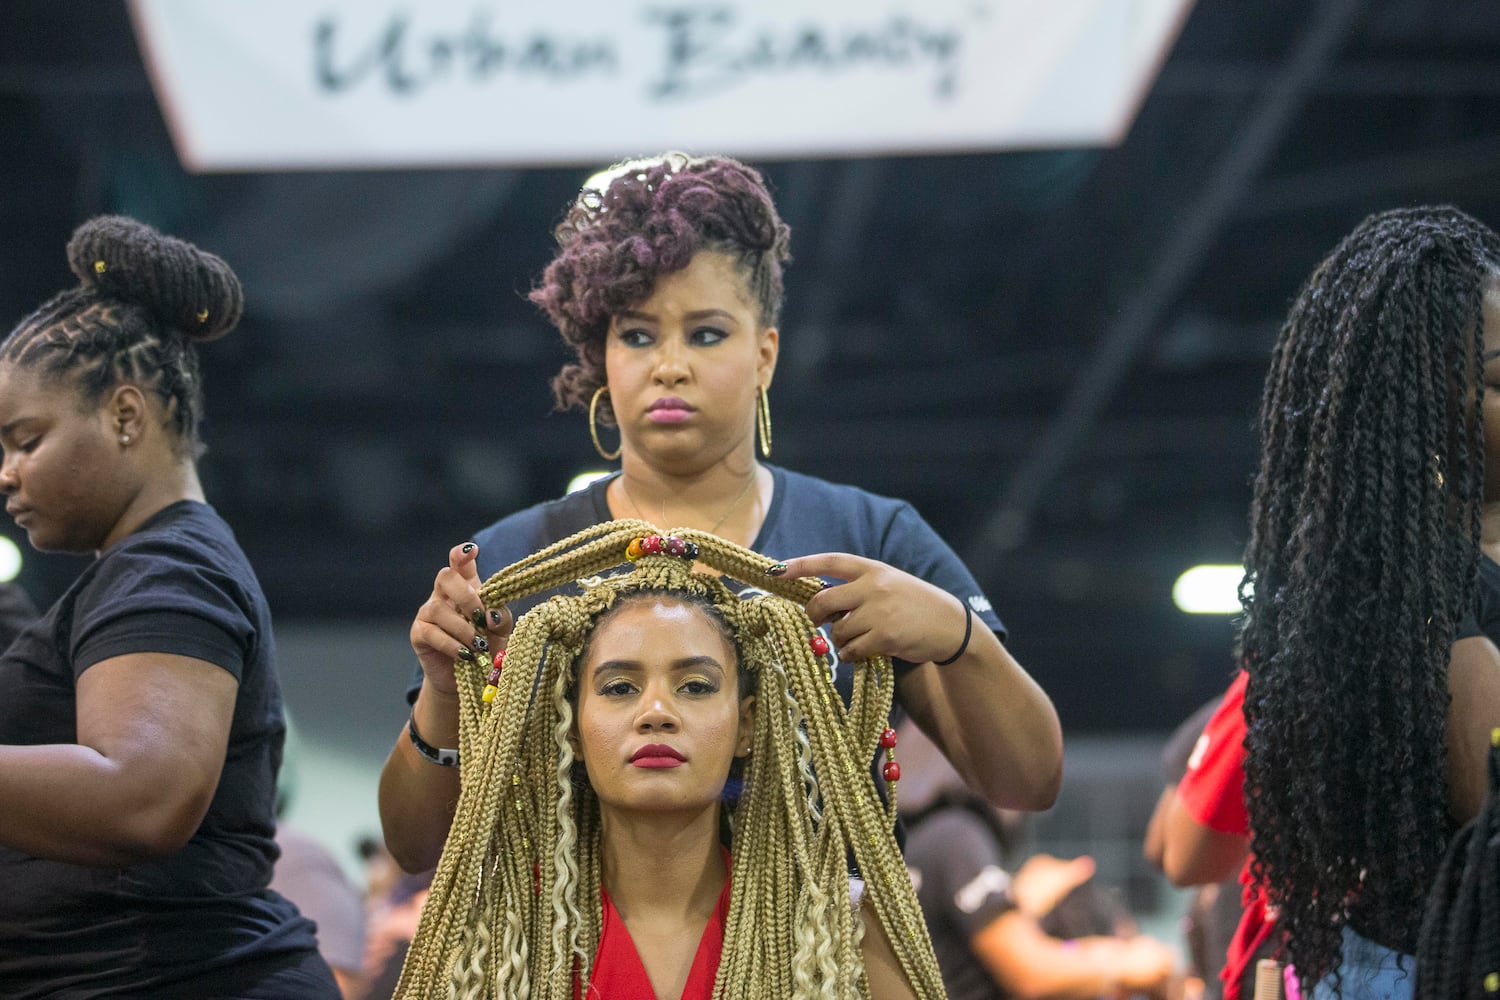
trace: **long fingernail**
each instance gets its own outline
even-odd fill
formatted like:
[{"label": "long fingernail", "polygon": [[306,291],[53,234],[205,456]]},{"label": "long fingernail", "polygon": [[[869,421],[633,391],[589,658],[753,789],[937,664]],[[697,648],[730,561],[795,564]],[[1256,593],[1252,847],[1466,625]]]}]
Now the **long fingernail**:
[{"label": "long fingernail", "polygon": [[474,655],[472,651],[466,646],[460,646],[458,649],[458,657],[467,661],[473,661]]},{"label": "long fingernail", "polygon": [[783,562],[778,562],[765,570],[765,575],[773,577],[778,577],[784,574],[788,568],[787,564]]},{"label": "long fingernail", "polygon": [[489,649],[489,644],[487,639],[480,635],[476,635],[473,640],[474,647],[482,652],[487,652]]},{"label": "long fingernail", "polygon": [[485,629],[485,616],[483,608],[476,608],[471,611],[470,616],[475,628],[481,630]]},{"label": "long fingernail", "polygon": [[465,542],[461,548],[461,553],[467,554],[475,550],[476,547],[474,543],[470,542]]}]

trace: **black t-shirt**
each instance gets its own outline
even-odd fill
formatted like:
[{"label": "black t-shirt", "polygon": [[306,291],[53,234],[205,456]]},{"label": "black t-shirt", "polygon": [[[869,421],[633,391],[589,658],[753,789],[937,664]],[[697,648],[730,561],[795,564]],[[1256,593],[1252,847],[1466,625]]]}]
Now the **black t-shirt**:
[{"label": "black t-shirt", "polygon": [[970,939],[1015,906],[1009,894],[1011,877],[1002,864],[1001,844],[990,826],[970,809],[958,805],[939,808],[908,829],[905,857],[917,891],[947,993],[952,1000],[1004,1000],[1006,995],[974,952]]},{"label": "black t-shirt", "polygon": [[[772,558],[785,559],[822,552],[843,552],[878,560],[946,590],[972,608],[980,620],[1004,639],[1006,630],[966,566],[910,504],[768,465],[774,481],[773,499],[751,549]],[[568,495],[512,514],[479,532],[472,538],[479,548],[477,567],[481,579],[577,532],[611,519],[606,496],[609,477]],[[848,699],[852,689],[852,665],[838,663],[835,683]],[[511,610],[517,617],[558,591],[552,591],[511,603]],[[760,591],[752,584],[726,581],[743,596]],[[407,698],[414,702],[423,677],[417,668]],[[898,671],[911,666],[897,662]]]},{"label": "black t-shirt", "polygon": [[[45,860],[0,847],[0,995],[12,1000],[30,997],[211,996],[228,973],[244,972],[242,985],[254,989],[259,970],[295,966],[316,949],[313,925],[267,887],[275,858],[273,803],[285,729],[268,608],[252,570],[228,527],[208,505],[186,500],[166,508],[88,565],[48,613],[23,631],[0,660],[0,745],[75,744],[75,682],[85,670],[111,657],[148,652],[182,655],[206,661],[233,674],[239,683],[221,780],[201,826],[186,846],[162,858],[116,869]],[[286,991],[287,998],[330,996],[322,991]]]}]

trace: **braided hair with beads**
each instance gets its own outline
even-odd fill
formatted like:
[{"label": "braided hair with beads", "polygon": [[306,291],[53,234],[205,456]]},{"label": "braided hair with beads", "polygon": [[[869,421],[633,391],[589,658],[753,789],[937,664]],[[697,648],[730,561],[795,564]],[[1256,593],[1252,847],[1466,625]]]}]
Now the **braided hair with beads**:
[{"label": "braided hair with beads", "polygon": [[[669,534],[676,547],[652,546],[662,536],[645,521],[614,521],[591,528],[498,572],[481,587],[480,597],[489,608],[584,577],[582,595],[553,597],[521,617],[508,642],[501,670],[485,656],[457,663],[462,787],[453,822],[396,996],[572,1000],[575,975],[585,984],[602,933],[600,808],[587,782],[574,776],[572,688],[591,633],[609,609],[637,594],[669,594],[705,607],[733,639],[742,676],[749,673],[758,696],[750,757],[737,796],[725,802],[734,858],[723,946],[713,993],[716,998],[866,997],[869,993],[859,949],[863,923],[850,903],[847,858],[853,855],[867,882],[860,906],[873,908],[917,997],[943,997],[942,981],[916,897],[894,837],[894,789],[883,807],[867,765],[878,746],[889,746],[886,728],[895,679],[889,661],[880,657],[861,665],[847,709],[832,685],[829,667],[803,606],[822,587],[819,580],[766,578],[773,561],[710,534],[683,529]],[[715,575],[693,572],[694,559],[735,579],[767,580],[768,594],[740,599]],[[623,553],[635,560],[629,574],[590,578],[620,564]]]},{"label": "braided hair with beads", "polygon": [[233,271],[221,258],[124,216],[99,216],[79,226],[68,243],[66,257],[80,284],[55,296],[24,318],[0,345],[0,362],[34,370],[47,377],[73,379],[85,402],[95,402],[117,386],[130,382],[154,393],[162,403],[169,422],[190,457],[197,458],[203,449],[197,432],[203,409],[201,378],[194,343],[216,340],[236,327],[244,307],[241,286]]},{"label": "braided hair with beads", "polygon": [[1481,373],[1483,297],[1500,266],[1500,237],[1453,207],[1399,209],[1368,217],[1318,265],[1292,306],[1274,349],[1260,414],[1261,462],[1255,482],[1243,593],[1246,615],[1239,639],[1249,675],[1245,775],[1255,872],[1275,910],[1291,961],[1307,986],[1339,968],[1344,925],[1393,948],[1412,953],[1424,899],[1453,830],[1446,798],[1447,663],[1460,619],[1474,607],[1484,475]]}]

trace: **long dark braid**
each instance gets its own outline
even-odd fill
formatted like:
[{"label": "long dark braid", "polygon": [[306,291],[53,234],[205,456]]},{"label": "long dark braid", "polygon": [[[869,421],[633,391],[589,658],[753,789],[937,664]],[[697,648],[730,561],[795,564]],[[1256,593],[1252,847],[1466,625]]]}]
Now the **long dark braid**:
[{"label": "long dark braid", "polygon": [[77,228],[67,247],[68,263],[81,284],[53,297],[20,322],[0,346],[0,361],[31,369],[49,377],[72,379],[85,403],[95,403],[115,387],[128,382],[158,394],[171,426],[195,457],[202,449],[197,435],[203,407],[200,371],[193,343],[213,340],[231,331],[243,313],[241,283],[223,259],[122,216],[100,216]]},{"label": "long dark braid", "polygon": [[1261,406],[1262,461],[1255,484],[1244,598],[1247,615],[1240,639],[1250,676],[1247,697],[1246,786],[1257,875],[1277,911],[1291,960],[1308,985],[1336,969],[1342,955],[1341,928],[1346,922],[1380,942],[1412,952],[1423,901],[1452,830],[1447,811],[1445,769],[1446,666],[1458,623],[1473,604],[1484,474],[1481,408],[1482,298],[1500,258],[1500,238],[1464,213],[1446,207],[1397,210],[1369,217],[1319,265],[1292,307],[1275,348]]},{"label": "long dark braid", "polygon": [[1479,814],[1459,831],[1442,860],[1421,927],[1418,950],[1417,1000],[1444,1000],[1492,997],[1500,990],[1500,728],[1493,732],[1489,761],[1489,794]]}]

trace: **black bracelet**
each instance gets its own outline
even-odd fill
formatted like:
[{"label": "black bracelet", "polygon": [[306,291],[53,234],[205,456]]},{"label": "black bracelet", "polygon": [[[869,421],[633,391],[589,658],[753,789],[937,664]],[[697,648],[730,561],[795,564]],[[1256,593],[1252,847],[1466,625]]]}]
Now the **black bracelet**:
[{"label": "black bracelet", "polygon": [[967,650],[971,638],[974,615],[972,608],[965,602],[961,602],[966,613],[966,622],[964,635],[960,646],[955,654],[945,660],[934,661],[936,666],[947,666],[958,660]]},{"label": "black bracelet", "polygon": [[420,754],[435,764],[446,767],[459,767],[459,751],[455,749],[441,748],[435,747],[425,741],[420,735],[416,726],[413,712],[409,720],[408,730],[411,742]]}]

